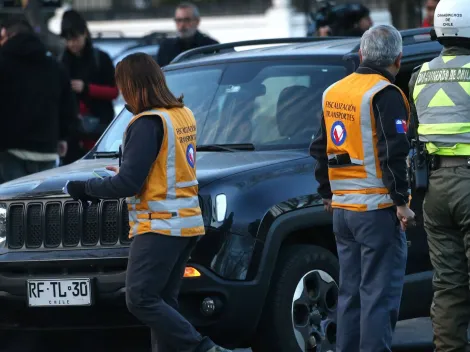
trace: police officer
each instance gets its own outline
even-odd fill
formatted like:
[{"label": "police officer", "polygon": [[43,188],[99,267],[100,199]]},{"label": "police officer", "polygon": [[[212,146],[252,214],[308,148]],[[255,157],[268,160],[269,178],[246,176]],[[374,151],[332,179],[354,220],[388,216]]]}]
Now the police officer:
[{"label": "police officer", "polygon": [[73,198],[85,202],[108,198],[127,198],[129,213],[130,235],[133,239],[129,254],[126,282],[126,298],[129,311],[151,329],[152,351],[231,352],[214,344],[209,338],[201,336],[196,330],[178,311],[178,295],[187,260],[199,237],[205,233],[198,197],[198,183],[196,177],[195,147],[196,143],[196,121],[191,111],[184,106],[182,97],[176,98],[167,87],[163,73],[151,56],[143,53],[137,53],[128,56],[116,66],[116,82],[126,102],[126,106],[134,115],[125,132],[122,164],[120,168],[110,167],[117,175],[101,179],[96,178],[85,181],[70,181],[65,188]]},{"label": "police officer", "polygon": [[391,351],[392,336],[398,316],[406,265],[407,247],[404,229],[415,215],[408,207],[408,189],[406,159],[410,148],[406,134],[406,126],[409,116],[409,106],[405,95],[393,82],[399,70],[402,53],[402,39],[400,33],[392,26],[377,26],[366,31],[361,40],[360,51],[361,64],[357,71],[329,87],[323,94],[323,113],[321,133],[311,144],[311,154],[317,161],[315,175],[319,184],[318,191],[326,208],[333,211],[333,228],[336,238],[340,268],[337,338],[336,352],[364,352]]},{"label": "police officer", "polygon": [[[423,208],[425,229],[427,233],[431,261],[435,271],[433,281],[434,294],[431,312],[434,334],[434,342],[437,352],[460,352],[467,351],[467,330],[470,318],[469,262],[470,258],[470,70],[470,2],[466,0],[441,0],[436,8],[434,16],[434,28],[437,39],[444,47],[440,56],[418,68],[410,82],[410,98],[413,112],[417,112],[419,140],[425,143],[427,152],[433,160],[428,189],[425,195]],[[412,113],[412,122],[417,118]]]}]

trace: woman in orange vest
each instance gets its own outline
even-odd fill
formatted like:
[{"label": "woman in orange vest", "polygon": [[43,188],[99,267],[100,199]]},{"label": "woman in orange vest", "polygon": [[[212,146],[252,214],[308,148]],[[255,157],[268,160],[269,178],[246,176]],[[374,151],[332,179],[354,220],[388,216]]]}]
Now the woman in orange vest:
[{"label": "woman in orange vest", "polygon": [[127,198],[129,213],[130,235],[133,239],[130,249],[126,281],[126,298],[128,310],[151,329],[152,351],[163,351],[230,352],[214,344],[209,338],[201,336],[195,329],[177,310],[179,289],[187,261],[199,237],[205,234],[198,198],[195,151],[196,143],[196,121],[191,111],[184,106],[182,97],[176,98],[168,88],[162,71],[150,55],[137,53],[128,56],[116,66],[116,82],[127,104],[126,108],[134,114],[124,134],[122,165],[119,169],[112,167],[107,168],[116,172],[116,176],[91,179],[85,182],[72,180],[65,188],[73,198],[85,201],[108,198]]}]

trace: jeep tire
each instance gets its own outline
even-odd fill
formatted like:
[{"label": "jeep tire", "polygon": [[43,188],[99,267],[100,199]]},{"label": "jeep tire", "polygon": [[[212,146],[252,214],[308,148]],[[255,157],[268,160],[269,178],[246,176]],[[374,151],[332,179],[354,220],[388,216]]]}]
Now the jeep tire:
[{"label": "jeep tire", "polygon": [[[336,330],[336,312],[338,291],[339,264],[336,256],[326,249],[315,245],[302,244],[288,246],[281,249],[276,267],[271,279],[270,287],[256,336],[252,347],[254,352],[270,352],[274,351],[287,352],[307,351],[326,352],[335,350]],[[301,345],[307,346],[302,350]]]}]

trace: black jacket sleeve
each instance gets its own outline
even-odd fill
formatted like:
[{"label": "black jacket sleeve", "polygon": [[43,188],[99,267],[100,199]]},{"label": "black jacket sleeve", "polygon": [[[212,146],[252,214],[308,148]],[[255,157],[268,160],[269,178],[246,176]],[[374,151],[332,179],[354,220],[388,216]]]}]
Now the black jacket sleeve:
[{"label": "black jacket sleeve", "polygon": [[60,140],[67,140],[72,137],[78,129],[79,120],[78,119],[78,110],[77,101],[75,98],[75,94],[71,88],[69,75],[61,63],[58,63],[59,67],[61,71],[61,96],[59,110],[59,118],[60,124],[59,126]]},{"label": "black jacket sleeve", "polygon": [[376,128],[378,141],[377,146],[378,156],[383,176],[383,181],[389,192],[394,203],[398,206],[407,204],[409,195],[408,191],[407,168],[406,160],[410,149],[410,145],[405,130],[399,124],[397,128],[397,120],[401,120],[408,121],[408,112],[402,94],[394,87],[387,87],[376,95],[373,100],[376,123]]},{"label": "black jacket sleeve", "polygon": [[310,155],[316,159],[315,173],[315,177],[318,183],[319,183],[318,192],[323,199],[331,199],[332,197],[331,187],[330,186],[328,172],[328,160],[326,151],[327,145],[327,139],[325,123],[323,115],[322,114],[321,122],[321,126],[316,137],[312,142],[310,146]]},{"label": "black jacket sleeve", "polygon": [[418,120],[417,112],[413,96],[415,83],[420,70],[421,66],[417,66],[413,71],[409,84],[409,93],[410,113],[410,117],[408,133],[407,133],[409,141],[417,137],[417,128],[419,123]]},{"label": "black jacket sleeve", "polygon": [[131,125],[127,133],[124,143],[122,162],[118,175],[102,179],[96,178],[91,179],[86,182],[86,194],[89,196],[104,199],[108,198],[112,199],[116,199],[133,196],[139,193],[143,186],[148,176],[150,170],[157,157],[160,150],[164,135],[164,129],[162,120],[157,116],[145,116],[140,118]]},{"label": "black jacket sleeve", "polygon": [[172,39],[174,38],[165,38],[160,44],[157,54],[157,56],[156,60],[159,66],[162,67],[168,65],[171,61],[176,53],[174,49],[175,44],[177,43]]},{"label": "black jacket sleeve", "polygon": [[106,52],[100,51],[100,70],[103,78],[104,84],[115,87],[116,86],[115,75],[115,68],[113,62],[110,57]]}]

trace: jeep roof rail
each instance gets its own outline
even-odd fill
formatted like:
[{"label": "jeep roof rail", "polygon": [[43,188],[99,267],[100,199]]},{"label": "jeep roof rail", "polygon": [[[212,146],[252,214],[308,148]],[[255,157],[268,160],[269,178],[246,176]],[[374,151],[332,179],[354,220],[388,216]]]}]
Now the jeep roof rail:
[{"label": "jeep roof rail", "polygon": [[233,52],[235,47],[251,46],[275,44],[305,43],[330,40],[347,39],[351,39],[355,37],[336,37],[302,37],[280,38],[275,38],[251,40],[209,45],[189,50],[178,55],[171,63],[179,63],[190,59],[198,55],[217,54],[227,52]]},{"label": "jeep roof rail", "polygon": [[399,32],[401,33],[403,40],[403,45],[409,45],[422,42],[429,42],[433,41],[432,37],[431,36],[431,32],[432,28],[429,27],[425,28],[427,27],[423,28],[418,28],[403,30]]},{"label": "jeep roof rail", "polygon": [[[427,27],[417,28],[403,30],[399,30],[402,37],[403,42],[403,46],[405,46],[420,43],[428,42],[432,42],[433,40],[431,36],[431,29],[433,28]],[[359,50],[360,44],[355,47],[354,52]]]}]

